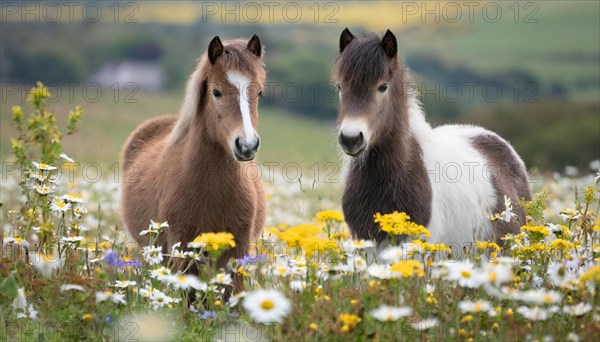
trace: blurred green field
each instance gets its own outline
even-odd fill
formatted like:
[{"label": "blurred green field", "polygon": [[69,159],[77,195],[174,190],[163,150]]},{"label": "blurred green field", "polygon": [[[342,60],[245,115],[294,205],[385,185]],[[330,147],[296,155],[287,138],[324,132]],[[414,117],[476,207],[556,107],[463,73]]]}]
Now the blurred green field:
[{"label": "blurred green field", "polygon": [[[97,162],[103,165],[110,165],[119,160],[122,147],[128,135],[140,124],[147,119],[157,116],[177,113],[183,94],[174,92],[170,93],[138,93],[133,97],[139,102],[133,103],[114,102],[112,94],[105,92],[103,97],[96,103],[87,103],[80,97],[71,102],[65,96],[55,103],[50,103],[49,107],[56,113],[59,122],[65,123],[68,111],[80,104],[85,112],[79,132],[73,136],[66,136],[63,141],[65,149],[70,156],[80,162]],[[258,162],[295,162],[307,166],[317,162],[338,161],[333,123],[306,118],[276,109],[260,109],[259,131],[262,141]],[[10,121],[11,109],[13,105],[21,105],[25,110],[30,110],[30,106],[23,104],[19,96],[10,96],[0,107],[1,138],[0,143],[0,159],[4,161],[10,156],[10,139],[17,134]],[[79,90],[74,94],[82,94]]]}]

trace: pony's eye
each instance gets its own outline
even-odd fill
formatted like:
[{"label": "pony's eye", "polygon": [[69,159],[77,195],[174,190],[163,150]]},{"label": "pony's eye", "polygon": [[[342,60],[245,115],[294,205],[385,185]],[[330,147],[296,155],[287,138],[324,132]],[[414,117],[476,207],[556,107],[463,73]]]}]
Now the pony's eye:
[{"label": "pony's eye", "polygon": [[258,95],[259,99],[261,97],[263,97],[263,93],[261,90]]},{"label": "pony's eye", "polygon": [[387,84],[383,84],[379,86],[378,89],[379,92],[383,93],[387,90],[388,86]]},{"label": "pony's eye", "polygon": [[336,87],[338,90],[341,90],[340,84],[337,84]]},{"label": "pony's eye", "polygon": [[212,92],[213,96],[214,96],[218,98],[219,97],[221,97],[221,92],[219,90],[215,89],[214,88]]}]

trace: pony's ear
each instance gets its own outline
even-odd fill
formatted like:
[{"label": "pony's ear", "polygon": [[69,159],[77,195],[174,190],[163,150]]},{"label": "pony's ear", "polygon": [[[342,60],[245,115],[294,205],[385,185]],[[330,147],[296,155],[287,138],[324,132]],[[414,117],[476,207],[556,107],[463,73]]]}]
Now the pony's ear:
[{"label": "pony's ear", "polygon": [[388,58],[392,58],[396,56],[398,50],[397,47],[397,42],[396,38],[392,32],[388,29],[383,38],[381,44],[384,50],[384,51]]},{"label": "pony's ear", "polygon": [[353,34],[350,32],[348,28],[345,28],[341,34],[339,44],[339,52],[342,53],[343,51],[350,42],[355,38]]},{"label": "pony's ear", "polygon": [[248,50],[249,50],[255,55],[260,58],[261,57],[262,49],[261,43],[259,38],[255,33],[252,38],[249,41],[247,45]]},{"label": "pony's ear", "polygon": [[208,48],[208,57],[212,65],[213,64],[214,65],[218,57],[222,55],[223,51],[223,45],[219,37],[215,36],[211,41]]}]

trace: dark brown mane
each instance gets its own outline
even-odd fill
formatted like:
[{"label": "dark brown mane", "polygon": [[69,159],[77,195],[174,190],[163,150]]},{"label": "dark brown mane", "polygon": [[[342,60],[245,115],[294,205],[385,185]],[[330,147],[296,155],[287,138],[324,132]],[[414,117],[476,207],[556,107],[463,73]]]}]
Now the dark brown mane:
[{"label": "dark brown mane", "polygon": [[[343,81],[348,84],[353,88],[364,84],[373,85],[384,76],[386,60],[385,54],[381,44],[381,38],[375,35],[366,35],[356,39],[349,44],[341,55],[337,59],[334,71],[334,77]],[[389,72],[394,73],[391,67]]]}]

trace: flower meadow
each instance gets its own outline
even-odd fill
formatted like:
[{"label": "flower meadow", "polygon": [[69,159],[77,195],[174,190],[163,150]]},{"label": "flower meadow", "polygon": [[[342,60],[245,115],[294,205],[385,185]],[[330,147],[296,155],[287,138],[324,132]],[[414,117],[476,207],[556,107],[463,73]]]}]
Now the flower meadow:
[{"label": "flower meadow", "polygon": [[[150,221],[141,234],[148,236],[148,246],[135,245],[118,218],[119,184],[112,181],[87,182],[58,176],[77,165],[63,150],[56,116],[44,107],[49,91],[39,83],[27,98],[33,112],[27,116],[19,106],[13,108],[12,117],[17,133],[11,144],[17,172],[2,181],[2,223],[3,235],[0,264],[0,339],[5,340],[249,340],[521,340],[589,340],[600,332],[600,313],[598,291],[600,283],[600,229],[598,184],[600,175],[593,174],[577,178],[563,176],[535,177],[533,201],[523,203],[528,221],[517,235],[506,235],[500,244],[488,240],[462,245],[428,243],[429,230],[413,222],[405,212],[379,213],[372,218],[389,236],[389,241],[378,248],[373,240],[353,240],[338,208],[340,184],[320,184],[316,197],[299,183],[267,182],[269,208],[266,229],[245,257],[230,261],[226,269],[216,268],[216,261],[225,251],[236,247],[235,236],[225,231],[201,234],[192,241],[178,244],[165,251],[156,243],[169,227],[169,222]],[[67,134],[74,134],[84,112],[79,107],[68,115]],[[513,220],[513,204],[507,198],[504,212],[491,214],[489,220]]]}]

